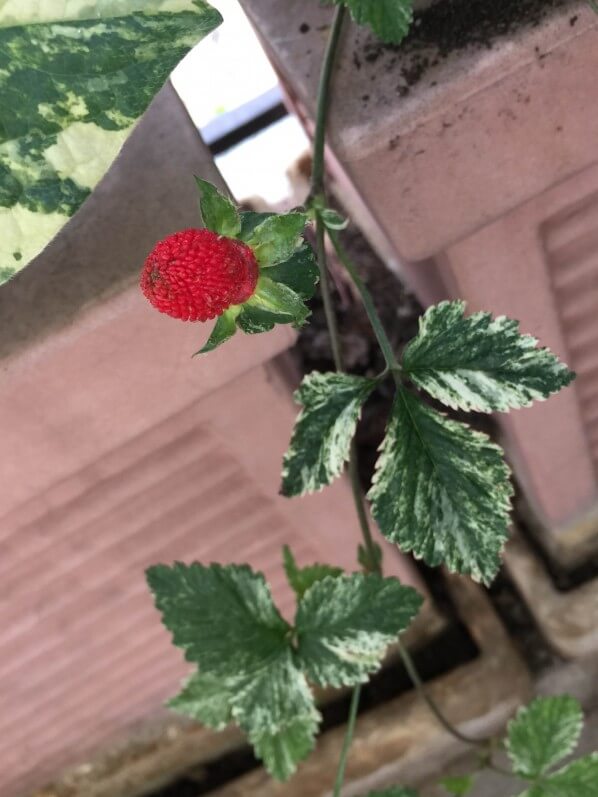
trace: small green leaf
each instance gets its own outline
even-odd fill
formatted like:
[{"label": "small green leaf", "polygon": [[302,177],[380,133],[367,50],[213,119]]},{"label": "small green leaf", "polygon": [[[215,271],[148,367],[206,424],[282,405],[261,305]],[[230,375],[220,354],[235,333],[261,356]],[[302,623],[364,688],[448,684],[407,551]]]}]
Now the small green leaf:
[{"label": "small green leaf", "polygon": [[285,323],[292,323],[298,327],[302,325],[310,314],[309,308],[305,304],[301,297],[283,283],[275,282],[268,277],[261,275],[258,280],[256,291],[244,305],[240,317],[244,314],[245,308],[256,308],[286,319]]},{"label": "small green leaf", "polygon": [[210,352],[231,338],[236,332],[236,319],[240,310],[238,308],[230,308],[226,311],[218,318],[210,336],[206,343],[194,356]]},{"label": "small green leaf", "polygon": [[302,243],[302,234],[307,221],[307,213],[293,212],[287,214],[270,216],[263,221],[254,228],[247,242],[253,248],[257,260],[262,268],[271,266],[284,262],[290,258]]},{"label": "small green leaf", "polygon": [[241,220],[238,210],[229,198],[220,193],[214,185],[202,179],[195,177],[200,194],[200,209],[203,222],[206,228],[227,237],[235,238],[241,233]]},{"label": "small green leaf", "polygon": [[473,776],[455,776],[441,779],[440,783],[445,788],[447,792],[455,797],[464,797],[470,792],[474,784]]},{"label": "small green leaf", "polygon": [[198,663],[199,671],[170,705],[213,727],[222,728],[232,717],[246,733],[257,754],[274,777],[284,780],[293,773],[297,763],[312,749],[320,717],[304,675],[298,668],[290,641],[291,629],[277,611],[264,578],[246,566],[212,564],[209,568],[196,563],[188,566],[176,562],[172,567],[158,565],[147,570],[148,581],[165,626],[172,632],[174,643],[183,649],[188,660]]},{"label": "small green leaf", "polygon": [[296,619],[297,642],[300,665],[312,682],[321,686],[349,686],[366,681],[369,674],[378,669],[387,647],[405,630],[417,613],[422,603],[422,598],[414,589],[404,586],[395,578],[382,578],[378,575],[356,573],[326,578],[315,583],[305,594],[299,603]]},{"label": "small green leaf", "polygon": [[315,372],[306,376],[294,398],[303,408],[297,419],[289,447],[283,461],[282,491],[285,496],[296,496],[322,489],[340,474],[349,456],[351,444],[362,406],[376,385],[377,380],[335,373],[321,373]]},{"label": "small green leaf", "polygon": [[394,403],[369,496],[373,506],[373,513],[384,535],[404,551],[410,551],[433,567],[444,563],[451,570],[471,575],[475,579],[489,583],[498,570],[500,552],[506,539],[512,489],[502,451],[486,436],[433,410],[404,389],[399,389]]},{"label": "small green leaf", "polygon": [[598,793],[598,753],[594,753],[577,760],[553,774],[546,776],[542,781],[523,793],[518,797],[595,797]]},{"label": "small green leaf", "polygon": [[369,25],[379,38],[386,43],[398,44],[406,37],[413,20],[413,0],[332,0],[337,4],[342,2],[349,8],[354,19],[359,24]]},{"label": "small green leaf", "polygon": [[196,673],[188,679],[179,695],[169,701],[168,706],[179,713],[184,714],[209,727],[221,730],[232,721],[232,708],[236,683],[234,679],[227,680],[219,677],[201,673]]},{"label": "small green leaf", "polygon": [[435,398],[453,408],[485,412],[500,411],[529,406],[534,400],[544,400],[571,382],[575,375],[547,349],[537,348],[537,340],[531,336],[520,334],[517,322],[503,316],[493,319],[489,313],[480,312],[464,318],[465,302],[457,301],[441,303],[428,309],[419,322],[419,333],[406,347],[403,357],[403,370],[412,381]]},{"label": "small green leaf", "polygon": [[296,594],[298,599],[301,599],[307,590],[315,583],[329,576],[336,577],[342,575],[344,571],[340,568],[324,564],[316,564],[299,568],[289,546],[285,545],[283,548],[283,555],[284,567],[288,582]]},{"label": "small green leaf", "polygon": [[397,786],[393,786],[386,789],[373,791],[369,792],[365,797],[418,797],[417,793],[413,790]]},{"label": "small green leaf", "polygon": [[268,278],[278,283],[282,283],[306,300],[311,299],[315,292],[319,277],[319,272],[313,249],[308,244],[304,244],[300,249],[293,253],[289,259],[282,263],[269,267],[267,271]]},{"label": "small green leaf", "polygon": [[522,777],[533,779],[545,773],[574,750],[578,742],[583,725],[583,715],[579,702],[568,696],[537,698],[528,706],[520,709],[515,719],[509,722],[507,748],[515,772]]},{"label": "small green leaf", "polygon": [[346,229],[349,225],[349,219],[343,216],[333,209],[325,208],[320,213],[324,226],[328,229],[335,231],[341,231]]}]

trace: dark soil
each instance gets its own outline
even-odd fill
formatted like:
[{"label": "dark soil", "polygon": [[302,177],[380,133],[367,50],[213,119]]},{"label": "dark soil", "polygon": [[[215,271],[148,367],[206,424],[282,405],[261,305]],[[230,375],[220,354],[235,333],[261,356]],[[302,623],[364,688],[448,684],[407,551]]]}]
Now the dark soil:
[{"label": "dark soil", "polygon": [[[400,46],[383,45],[364,28],[359,29],[353,55],[353,63],[357,69],[371,69],[373,81],[378,69],[383,68],[387,72],[397,71],[399,80],[395,89],[400,96],[405,96],[422,78],[429,70],[455,51],[471,48],[491,49],[497,41],[512,34],[521,27],[536,27],[554,10],[570,4],[570,0],[465,0],[442,0],[417,15],[410,33]],[[577,17],[572,15],[570,22],[571,26],[576,25]],[[537,52],[538,59],[544,54]]]}]

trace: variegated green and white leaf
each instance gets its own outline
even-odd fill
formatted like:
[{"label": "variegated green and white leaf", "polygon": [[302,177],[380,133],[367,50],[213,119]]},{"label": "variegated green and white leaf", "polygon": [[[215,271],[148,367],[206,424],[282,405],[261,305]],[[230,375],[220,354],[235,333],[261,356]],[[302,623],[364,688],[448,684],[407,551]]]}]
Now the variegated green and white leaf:
[{"label": "variegated green and white leaf", "polygon": [[577,760],[553,774],[546,776],[518,797],[595,797],[598,793],[598,753],[594,753]]},{"label": "variegated green and white leaf", "polygon": [[501,411],[528,406],[535,400],[543,400],[570,383],[576,376],[547,349],[537,347],[538,341],[531,336],[520,334],[518,322],[502,316],[493,319],[489,313],[481,312],[464,317],[465,303],[460,301],[441,303],[428,309],[420,319],[419,333],[406,347],[403,357],[403,369],[412,381],[442,403],[453,408],[486,412]]},{"label": "variegated green and white leaf", "polygon": [[502,451],[486,435],[474,431],[466,425],[449,419],[421,402],[418,398],[401,387],[395,399],[369,497],[373,505],[373,513],[383,534],[403,550],[412,552],[431,566],[446,564],[451,570],[471,575],[474,579],[489,583],[498,571],[500,552],[506,540],[512,489]]},{"label": "variegated green and white leaf", "polygon": [[295,401],[303,408],[296,421],[289,447],[283,461],[282,492],[288,496],[297,496],[320,490],[340,474],[349,456],[351,443],[363,404],[377,384],[377,380],[351,375],[313,372],[305,377],[295,396]]},{"label": "variegated green and white leaf", "polygon": [[112,163],[132,129],[170,73],[190,48],[220,23],[220,14],[203,0],[84,0],[28,2],[21,0],[0,0],[0,283],[32,261],[77,210]]},{"label": "variegated green and white leaf", "polygon": [[291,645],[291,629],[277,611],[263,576],[248,567],[176,563],[172,566],[158,565],[148,569],[147,578],[165,626],[171,631],[174,643],[183,649],[188,660],[199,664],[199,671],[169,705],[211,727],[222,728],[232,719],[245,731],[257,754],[274,777],[284,780],[293,773],[298,762],[312,750],[320,717],[305,677],[296,664],[296,655]]},{"label": "variegated green and white leaf", "polygon": [[383,578],[374,574],[354,573],[328,577],[313,584],[300,600],[296,618],[296,627],[299,662],[309,679],[320,686],[347,686],[366,681],[369,674],[378,669],[387,647],[407,628],[421,607],[422,598],[413,588],[402,585],[395,577]]},{"label": "variegated green and white leaf", "polygon": [[583,727],[583,714],[579,702],[570,696],[563,695],[538,698],[527,706],[520,709],[517,715],[510,723],[508,729],[507,750],[512,761],[514,771],[520,776],[532,779],[544,774],[553,766],[561,761],[575,749]]}]

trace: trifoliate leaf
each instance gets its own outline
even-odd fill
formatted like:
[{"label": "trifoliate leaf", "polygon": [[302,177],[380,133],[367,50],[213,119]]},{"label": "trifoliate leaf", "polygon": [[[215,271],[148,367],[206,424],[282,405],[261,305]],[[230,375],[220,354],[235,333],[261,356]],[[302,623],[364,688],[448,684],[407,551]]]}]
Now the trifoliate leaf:
[{"label": "trifoliate leaf", "polygon": [[359,24],[369,25],[381,40],[387,43],[398,44],[405,38],[413,20],[413,0],[332,0],[337,4],[342,2],[348,7],[354,20]]},{"label": "trifoliate leaf", "polygon": [[236,319],[239,312],[239,307],[230,308],[226,311],[218,318],[210,336],[206,344],[193,356],[210,352],[231,338],[236,332]]},{"label": "trifoliate leaf", "polygon": [[321,373],[315,372],[306,376],[294,398],[303,408],[296,421],[289,447],[283,461],[282,491],[285,496],[296,496],[316,491],[331,483],[341,472],[349,456],[351,443],[362,406],[376,385],[377,380],[335,373]]},{"label": "trifoliate leaf", "polygon": [[418,797],[417,793],[414,790],[396,786],[385,789],[372,791],[363,797]]},{"label": "trifoliate leaf", "polygon": [[451,570],[471,575],[474,579],[489,583],[498,570],[500,552],[506,539],[512,489],[502,451],[486,436],[433,410],[404,389],[399,389],[394,403],[369,496],[373,506],[373,513],[385,537],[434,567],[444,562]]},{"label": "trifoliate leaf", "polygon": [[316,564],[303,567],[298,567],[296,561],[290,548],[286,544],[283,548],[283,559],[285,572],[289,583],[298,598],[301,599],[307,590],[315,583],[329,576],[336,577],[342,575],[344,571],[340,568],[324,564]]},{"label": "trifoliate leaf", "polygon": [[301,296],[283,283],[274,281],[267,276],[261,275],[258,280],[256,291],[242,306],[242,311],[239,316],[237,323],[242,324],[242,316],[245,315],[245,310],[254,308],[269,314],[271,320],[277,320],[281,323],[293,323],[294,326],[299,327],[303,325],[310,314],[309,308],[305,304]]},{"label": "trifoliate leaf", "polygon": [[474,784],[473,776],[456,776],[443,778],[440,782],[441,784],[447,792],[455,797],[464,797],[469,794]]},{"label": "trifoliate leaf", "polygon": [[42,250],[84,202],[111,165],[138,120],[173,69],[196,43],[222,22],[219,12],[201,0],[122,0],[118,2],[38,2],[0,1],[0,282],[25,266]]},{"label": "trifoliate leaf", "polygon": [[300,600],[296,618],[296,630],[299,661],[309,680],[321,686],[350,686],[366,681],[369,674],[378,668],[388,645],[395,641],[400,633],[406,629],[417,613],[422,603],[422,598],[414,589],[404,586],[395,578],[383,578],[377,575],[356,573],[326,578],[315,583]]},{"label": "trifoliate leaf", "polygon": [[539,783],[523,793],[518,797],[595,797],[598,793],[598,753],[594,753],[577,760],[553,774],[546,776]]},{"label": "trifoliate leaf", "polygon": [[486,412],[501,411],[528,406],[535,400],[543,400],[570,383],[576,376],[547,349],[537,348],[537,339],[519,332],[518,322],[502,316],[493,319],[489,313],[480,312],[464,318],[465,303],[460,301],[442,303],[429,309],[419,321],[419,333],[406,347],[403,357],[403,367],[407,376],[436,399],[453,408]]},{"label": "trifoliate leaf", "polygon": [[184,714],[209,727],[221,730],[232,721],[232,706],[237,685],[236,679],[228,679],[201,673],[196,673],[188,679],[180,693],[169,701],[168,706],[179,713]]},{"label": "trifoliate leaf", "polygon": [[262,575],[255,573],[247,566],[230,565],[226,566],[176,563],[172,566],[157,565],[147,570],[147,579],[164,624],[172,632],[174,644],[183,649],[187,660],[198,664],[203,672],[228,677],[238,677],[263,665],[265,661],[285,651],[289,627],[275,607],[268,587]]},{"label": "trifoliate leaf", "polygon": [[292,774],[298,761],[311,750],[320,718],[304,675],[295,664],[296,655],[291,645],[291,629],[277,611],[263,576],[255,573],[248,567],[175,563],[172,567],[158,565],[147,570],[147,578],[166,627],[173,633],[173,642],[184,650],[187,659],[199,664],[199,671],[171,703],[173,707],[213,727],[222,728],[232,717],[247,734],[257,754],[274,777],[284,779]]},{"label": "trifoliate leaf", "polygon": [[568,696],[537,698],[528,706],[520,709],[515,719],[510,722],[508,730],[507,749],[513,764],[514,771],[520,776],[532,779],[545,773],[574,750],[578,742],[583,725],[583,715],[579,702]]},{"label": "trifoliate leaf", "polygon": [[307,221],[307,213],[293,212],[287,214],[269,216],[254,228],[247,241],[254,251],[257,260],[262,268],[268,267],[287,261],[301,245],[303,232]]},{"label": "trifoliate leaf", "polygon": [[200,209],[203,222],[206,228],[227,237],[237,237],[241,231],[241,220],[238,210],[229,198],[220,193],[214,185],[202,179],[195,177],[200,194]]}]

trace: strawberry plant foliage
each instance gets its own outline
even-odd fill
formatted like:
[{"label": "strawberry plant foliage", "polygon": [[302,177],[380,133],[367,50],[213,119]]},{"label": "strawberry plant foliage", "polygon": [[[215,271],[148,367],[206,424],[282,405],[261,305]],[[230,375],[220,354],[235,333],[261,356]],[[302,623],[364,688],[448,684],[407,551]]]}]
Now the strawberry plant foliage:
[{"label": "strawberry plant foliage", "polygon": [[382,41],[392,44],[399,44],[406,36],[413,21],[413,0],[325,0],[329,2],[341,3],[347,6],[352,16],[357,23],[369,26]]},{"label": "strawberry plant foliage", "polygon": [[[199,668],[169,705],[218,730],[233,720],[245,731],[256,752],[272,775],[284,781],[312,748],[320,718],[307,679],[324,686],[358,683],[379,666],[387,647],[410,622],[419,609],[421,599],[413,589],[401,585],[395,578],[330,573],[300,594],[295,626],[289,625],[277,611],[264,578],[246,566],[192,565],[175,564],[171,567],[160,565],[148,569],[147,578],[165,626],[172,633],[174,644],[184,649],[186,658]],[[322,598],[326,601],[327,616],[322,615]]]},{"label": "strawberry plant foliage", "polygon": [[507,749],[516,773],[527,778],[535,778],[544,774],[552,767],[572,752],[577,745],[583,724],[583,716],[578,702],[572,698],[565,696],[537,699],[525,708],[520,710],[516,718],[510,722],[507,743]]},{"label": "strawberry plant foliage", "polygon": [[444,563],[451,569],[486,582],[491,581],[499,567],[499,553],[506,539],[512,489],[501,449],[484,434],[474,431],[464,424],[451,420],[425,404],[402,387],[397,393],[369,496],[375,517],[383,534],[405,551],[411,551],[432,566]]},{"label": "strawberry plant foliage", "polygon": [[289,448],[284,458],[282,481],[283,495],[294,496],[316,491],[331,483],[334,478],[339,476],[348,458],[351,444],[362,406],[377,384],[376,380],[334,373],[323,374],[315,372],[305,377],[300,388],[295,395],[295,399],[303,408],[295,426]]},{"label": "strawberry plant foliage", "polygon": [[598,754],[593,754],[580,758],[556,771],[550,771],[573,752],[579,740],[583,723],[583,716],[578,702],[567,696],[537,698],[527,707],[521,709],[508,727],[507,749],[515,774],[529,781],[531,786],[518,797],[589,797],[598,793]]},{"label": "strawberry plant foliage", "polygon": [[529,406],[534,400],[543,400],[569,384],[575,376],[549,350],[537,348],[537,339],[519,333],[517,322],[502,316],[495,319],[488,313],[476,313],[468,317],[464,316],[465,302],[443,302],[429,309],[420,320],[419,334],[408,344],[403,356],[403,364],[406,375],[418,386],[449,407],[483,412],[500,411]]}]

